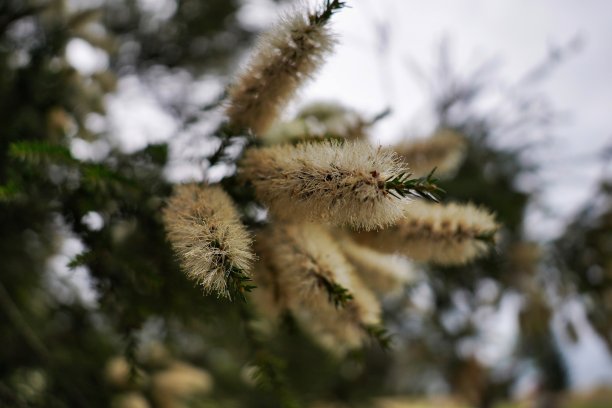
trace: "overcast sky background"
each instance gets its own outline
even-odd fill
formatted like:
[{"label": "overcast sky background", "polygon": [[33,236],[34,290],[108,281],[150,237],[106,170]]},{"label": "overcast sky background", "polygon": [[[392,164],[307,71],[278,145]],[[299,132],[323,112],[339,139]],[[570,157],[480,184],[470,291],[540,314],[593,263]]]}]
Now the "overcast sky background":
[{"label": "overcast sky background", "polygon": [[[494,59],[498,62],[493,81],[501,86],[515,83],[547,56],[551,49],[574,41],[580,44],[580,50],[569,57],[543,82],[529,92],[546,95],[564,119],[551,132],[544,135],[524,134],[504,143],[512,145],[537,142],[528,155],[543,166],[537,174],[521,179],[526,189],[536,186],[542,191],[539,200],[529,213],[526,228],[531,237],[545,240],[553,238],[562,230],[564,224],[592,195],[599,180],[611,176],[612,168],[603,161],[602,152],[612,144],[612,23],[612,2],[605,0],[508,0],[502,1],[480,0],[348,0],[349,7],[334,17],[334,27],[340,42],[335,52],[314,80],[306,86],[287,116],[301,103],[317,100],[337,101],[372,116],[390,106],[393,113],[374,128],[374,141],[386,144],[408,137],[424,136],[432,129],[432,118],[426,109],[428,94],[409,66],[415,63],[426,71],[435,64],[440,43],[447,38],[454,64],[460,72],[468,73],[485,61]],[[166,140],[177,133],[177,120],[163,111],[148,88],[135,76],[121,78],[118,92],[107,99],[109,123],[94,114],[87,123],[95,131],[107,131],[124,150],[135,150],[150,142]],[[566,358],[572,369],[574,386],[580,388],[603,383],[612,384],[612,360],[601,341],[585,323],[584,311],[578,303],[569,303],[563,312],[585,335],[578,344],[573,344],[563,335],[563,321],[557,318],[553,323]],[[167,77],[166,92],[187,92],[191,101],[202,104],[222,86],[211,77],[194,84],[189,77],[180,73]],[[68,46],[67,57],[76,68],[85,73],[106,69],[109,57],[80,40],[75,40]],[[266,30],[277,18],[278,6],[271,0],[246,0],[240,18],[254,29]],[[506,340],[516,333],[517,301],[509,298],[504,310],[491,321],[491,341],[511,350],[513,343]],[[78,139],[72,147],[78,157],[91,158],[104,153],[105,146],[90,146]],[[55,270],[63,270],[69,254],[83,250],[77,240],[67,239],[65,254],[53,261]],[[153,12],[165,13],[173,8],[171,0],[140,0]],[[87,287],[87,277],[79,280]]]}]

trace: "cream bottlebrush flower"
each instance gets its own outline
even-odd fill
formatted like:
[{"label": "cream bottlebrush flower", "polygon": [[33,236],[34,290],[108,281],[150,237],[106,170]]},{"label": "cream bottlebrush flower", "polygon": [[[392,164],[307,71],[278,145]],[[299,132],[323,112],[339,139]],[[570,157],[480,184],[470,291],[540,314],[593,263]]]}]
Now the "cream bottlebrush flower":
[{"label": "cream bottlebrush flower", "polygon": [[402,217],[405,200],[394,197],[386,186],[386,180],[399,174],[407,172],[407,168],[399,161],[394,153],[375,148],[364,142],[348,142],[327,141],[315,143],[305,143],[294,146],[284,145],[248,150],[241,164],[241,175],[253,184],[258,199],[270,208],[272,214],[281,219],[296,219],[321,222],[337,225],[347,225],[355,228],[368,230],[392,224]]},{"label": "cream bottlebrush flower", "polygon": [[139,392],[127,392],[117,396],[112,399],[111,408],[150,408],[151,406],[143,394]]},{"label": "cream bottlebrush flower", "polygon": [[281,110],[305,80],[309,79],[322,64],[325,56],[331,51],[335,41],[327,24],[332,12],[343,6],[341,1],[328,2],[321,11],[312,12],[297,10],[283,18],[279,24],[269,32],[260,37],[253,55],[246,68],[230,88],[226,113],[229,119],[229,127],[236,130],[250,129],[255,135],[263,135],[277,118]]},{"label": "cream bottlebrush flower", "polygon": [[354,266],[359,276],[368,287],[380,295],[386,295],[395,293],[402,289],[404,285],[413,282],[417,279],[417,273],[409,261],[400,256],[383,253],[371,248],[357,243],[346,234],[337,234],[338,242],[343,252],[347,258]]},{"label": "cream bottlebrush flower", "polygon": [[270,228],[266,228],[256,235],[254,243],[254,249],[257,256],[257,260],[254,265],[253,280],[258,289],[249,293],[249,301],[253,303],[260,314],[273,321],[278,321],[285,312],[289,310],[289,299],[294,293],[292,287],[287,287],[286,280],[276,264],[273,260],[274,253],[273,242],[269,236]]},{"label": "cream bottlebrush flower", "polygon": [[196,396],[209,393],[213,387],[213,381],[212,377],[208,372],[188,364],[181,362],[175,362],[168,368],[155,374],[152,379],[152,395],[156,406],[166,408],[181,408],[186,406],[186,401]]},{"label": "cream bottlebrush flower", "polygon": [[367,327],[380,324],[380,306],[375,297],[361,281],[345,257],[329,232],[321,225],[309,223],[297,224],[287,224],[277,223],[257,236],[257,248],[265,248],[265,252],[261,254],[261,259],[266,259],[267,284],[259,288],[269,292],[268,302],[275,301],[278,308],[288,310],[307,332],[311,333],[315,339],[325,345],[333,343],[343,344],[349,348],[360,347],[367,336]]},{"label": "cream bottlebrush flower", "polygon": [[135,386],[141,386],[146,385],[148,381],[148,377],[146,373],[139,369],[134,372],[132,372],[133,367],[131,367],[128,361],[122,356],[116,356],[107,361],[104,371],[104,377],[108,383],[118,388],[129,388]]},{"label": "cream bottlebrush flower", "polygon": [[178,256],[182,266],[188,277],[202,285],[206,292],[215,292],[220,296],[231,297],[230,289],[242,289],[241,283],[248,275],[254,256],[251,250],[251,238],[239,219],[238,214],[230,197],[218,186],[204,187],[193,184],[177,186],[164,211],[163,216],[169,240]]},{"label": "cream bottlebrush flower", "polygon": [[430,137],[425,139],[408,142],[400,145],[393,148],[409,166],[414,176],[419,177],[429,174],[436,167],[436,177],[451,177],[457,170],[464,160],[467,148],[467,142],[465,137],[454,131],[450,130],[441,130]]},{"label": "cream bottlebrush flower", "polygon": [[268,144],[302,141],[309,139],[319,139],[334,138],[348,140],[364,139],[366,135],[366,130],[372,123],[362,118],[358,113],[339,104],[324,102],[309,104],[299,112],[297,118],[291,121],[278,123],[271,127],[270,131],[264,135],[264,142]]},{"label": "cream bottlebrush flower", "polygon": [[471,204],[461,205],[452,203],[446,205],[434,204],[418,201],[406,207],[405,216],[393,227],[373,233],[357,233],[353,235],[357,241],[374,247],[382,251],[402,253],[414,260],[430,262],[445,265],[456,265],[463,264],[487,253],[490,248],[499,227],[491,213],[484,209],[478,208]]}]

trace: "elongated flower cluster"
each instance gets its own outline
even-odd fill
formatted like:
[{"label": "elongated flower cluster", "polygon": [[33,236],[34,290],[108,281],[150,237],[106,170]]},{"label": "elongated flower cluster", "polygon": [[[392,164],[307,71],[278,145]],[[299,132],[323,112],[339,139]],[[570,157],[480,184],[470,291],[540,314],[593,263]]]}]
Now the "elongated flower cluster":
[{"label": "elongated flower cluster", "polygon": [[261,36],[248,66],[229,90],[229,101],[226,111],[231,128],[238,130],[250,130],[256,135],[263,135],[277,118],[280,112],[302,83],[311,77],[323,62],[324,58],[331,50],[335,42],[327,24],[333,10],[340,7],[342,3],[335,2],[327,5],[323,10],[305,13],[299,10],[287,16],[271,31]]},{"label": "elongated flower cluster", "polygon": [[371,123],[363,119],[358,113],[339,104],[320,102],[305,106],[292,121],[276,123],[264,136],[265,144],[289,143],[311,140],[333,139],[348,140],[358,140],[366,138],[366,131]]},{"label": "elongated flower cluster", "polygon": [[248,275],[254,256],[250,248],[251,238],[241,223],[237,212],[230,197],[219,186],[203,187],[193,184],[177,186],[165,209],[163,217],[169,239],[187,276],[202,286],[206,292],[215,292],[220,296],[231,297],[228,286],[236,285],[239,290],[240,284]]},{"label": "elongated flower cluster", "polygon": [[309,223],[289,224],[279,223],[257,235],[257,247],[264,260],[255,277],[259,289],[254,294],[262,310],[278,315],[282,309],[289,311],[316,340],[341,353],[352,348],[360,347],[368,336],[367,328],[380,324],[380,305],[373,295],[362,282],[329,232],[321,225]]},{"label": "elongated flower cluster", "polygon": [[451,204],[443,205],[417,201],[406,207],[404,217],[393,227],[374,233],[359,233],[354,235],[357,241],[387,252],[395,252],[403,254],[414,260],[431,262],[443,265],[456,265],[463,264],[487,253],[499,227],[491,213],[486,210],[478,208],[470,204],[466,205]]},{"label": "elongated flower cluster", "polygon": [[356,271],[367,287],[374,291],[381,296],[397,292],[406,284],[413,282],[417,279],[417,274],[414,268],[408,261],[397,255],[382,253],[367,246],[356,243],[348,234],[341,234],[337,239],[342,250],[347,259],[353,264]]},{"label": "elongated flower cluster", "polygon": [[456,132],[449,130],[441,130],[428,138],[405,143],[393,148],[400,156],[404,160],[408,163],[414,176],[420,177],[426,175],[435,167],[437,177],[448,177],[453,175],[462,163],[466,153],[467,145],[465,138]]},{"label": "elongated flower cluster", "polygon": [[396,221],[402,216],[404,201],[391,195],[385,183],[389,178],[407,171],[406,167],[400,163],[394,153],[375,148],[364,142],[347,142],[343,144],[333,141],[315,143],[305,143],[294,146],[284,145],[251,150],[247,152],[241,166],[242,175],[253,184],[257,197],[265,204],[269,206],[274,216],[283,219],[298,219],[322,222],[338,225],[347,225],[355,228],[368,230],[388,225]]},{"label": "elongated flower cluster", "polygon": [[201,396],[210,393],[213,387],[213,380],[211,375],[206,371],[186,363],[177,361],[172,363],[171,365],[153,376],[151,381],[152,395],[153,399],[157,406],[164,408],[176,408],[185,406],[183,402],[190,397]]},{"label": "elongated flower cluster", "polygon": [[[248,210],[256,236],[254,247],[258,262],[251,250],[251,240],[230,198],[221,187],[201,187],[192,184],[177,187],[164,212],[164,219],[170,240],[188,277],[220,296],[241,295],[254,287],[247,284],[253,262],[256,288],[249,296],[260,313],[276,320],[289,313],[320,344],[341,355],[373,337],[385,347],[389,340],[380,324],[381,308],[378,298],[399,290],[416,279],[415,265],[405,258],[448,265],[464,263],[487,253],[498,227],[490,212],[470,205],[436,205],[410,199],[423,198],[438,201],[440,190],[435,175],[451,176],[463,160],[466,144],[462,136],[449,131],[439,133],[428,139],[399,147],[400,152],[370,146],[364,132],[385,113],[367,122],[350,110],[333,104],[313,105],[301,111],[294,121],[273,125],[282,109],[304,80],[311,76],[335,42],[326,25],[332,14],[345,3],[338,0],[325,0],[322,10],[289,15],[271,32],[262,37],[247,68],[230,89],[226,109],[228,123],[220,128],[221,146],[249,131],[259,137],[258,144],[266,147],[253,147],[248,139],[243,158],[238,161],[238,177],[225,180],[227,191],[247,209],[262,204],[269,209],[265,227]],[[342,230],[342,226],[364,232]]]}]

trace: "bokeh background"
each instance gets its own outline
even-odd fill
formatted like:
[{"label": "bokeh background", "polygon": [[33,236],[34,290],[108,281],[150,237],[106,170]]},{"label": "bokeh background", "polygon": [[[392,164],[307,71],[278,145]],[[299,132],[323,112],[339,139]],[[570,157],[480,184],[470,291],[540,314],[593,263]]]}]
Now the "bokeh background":
[{"label": "bokeh background", "polygon": [[[389,331],[394,334],[394,349],[387,353],[375,348],[338,362],[301,334],[290,331],[273,336],[263,361],[287,378],[270,386],[254,386],[247,372],[259,349],[244,340],[240,312],[221,300],[205,298],[182,277],[165,240],[158,213],[173,183],[190,180],[217,182],[234,173],[234,166],[209,160],[219,142],[213,133],[223,118],[218,106],[228,85],[244,64],[257,34],[271,27],[282,12],[304,2],[261,0],[5,0],[0,6],[0,263],[0,336],[4,344],[0,356],[0,402],[5,406],[126,406],[135,393],[154,406],[325,406],[417,406],[412,404],[491,406],[503,403],[530,406],[610,406],[612,378],[612,192],[611,49],[608,1],[449,1],[355,0],[333,18],[339,43],[334,54],[286,110],[283,117],[290,120],[307,102],[329,101],[350,107],[367,119],[390,110],[370,131],[371,142],[386,145],[427,137],[439,128],[451,128],[469,139],[468,157],[454,179],[442,182],[449,199],[477,202],[495,210],[505,227],[503,241],[491,257],[465,268],[422,268],[421,279],[384,303]],[[177,389],[160,380],[172,364],[178,360],[192,371],[175,381],[192,385],[195,396],[183,405],[171,405]],[[133,375],[113,377],[113,367]]]}]

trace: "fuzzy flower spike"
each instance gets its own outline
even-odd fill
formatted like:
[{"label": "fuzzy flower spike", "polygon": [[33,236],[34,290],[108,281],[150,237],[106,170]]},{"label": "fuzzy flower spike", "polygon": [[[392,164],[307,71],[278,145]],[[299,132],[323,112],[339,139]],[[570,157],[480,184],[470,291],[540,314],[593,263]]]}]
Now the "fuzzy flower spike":
[{"label": "fuzzy flower spike", "polygon": [[259,137],[266,132],[277,118],[281,110],[303,82],[311,77],[322,64],[325,56],[331,51],[335,41],[328,26],[331,15],[345,5],[341,0],[327,1],[320,10],[308,12],[298,10],[284,17],[277,26],[260,37],[253,55],[247,67],[229,90],[229,102],[226,109],[230,128],[236,131],[249,130]]},{"label": "fuzzy flower spike", "polygon": [[[311,223],[288,224],[276,223],[257,237],[257,247],[264,250],[261,259],[265,262],[256,278],[259,287],[255,294],[259,295],[260,289],[270,292],[266,295],[254,299],[263,313],[279,315],[281,311],[270,313],[275,307],[287,309],[317,342],[332,350],[342,354],[350,349],[359,348],[379,329],[381,312],[379,302],[355,272],[331,234],[324,226]],[[386,338],[380,333],[375,339],[384,343]]]},{"label": "fuzzy flower spike", "polygon": [[297,143],[301,141],[331,139],[346,140],[362,140],[366,138],[367,131],[382,114],[371,120],[365,119],[355,111],[338,104],[329,102],[318,102],[307,105],[301,110],[293,121],[276,123],[270,129],[263,137],[264,144],[271,145],[281,143]]},{"label": "fuzzy flower spike", "polygon": [[201,285],[207,293],[216,292],[219,296],[230,297],[234,294],[244,298],[243,292],[251,290],[249,272],[254,256],[251,250],[251,238],[240,221],[238,214],[230,197],[219,186],[203,187],[193,184],[177,186],[164,211],[163,216],[169,239],[180,260],[181,265],[188,277]]},{"label": "fuzzy flower spike", "polygon": [[404,285],[411,283],[417,280],[417,273],[413,265],[403,257],[395,255],[383,253],[364,245],[358,244],[347,234],[339,231],[336,235],[337,241],[346,257],[353,265],[359,276],[367,286],[377,294],[381,296],[400,293]]},{"label": "fuzzy flower spike", "polygon": [[453,176],[461,165],[465,157],[467,149],[467,141],[465,137],[455,131],[446,129],[442,129],[437,132],[431,137],[402,144],[393,148],[405,162],[409,164],[414,175],[421,176],[430,172],[432,168],[436,168],[437,177],[446,178]]},{"label": "fuzzy flower spike", "polygon": [[417,261],[430,262],[443,265],[457,265],[464,264],[487,253],[495,241],[495,236],[499,228],[492,214],[488,211],[470,204],[464,205],[452,203],[447,205],[435,204],[418,201],[406,207],[404,217],[393,227],[374,233],[361,233],[353,235],[356,240],[382,251],[401,253]]},{"label": "fuzzy flower spike", "polygon": [[402,217],[407,196],[432,196],[438,190],[431,178],[410,179],[406,165],[401,162],[394,153],[370,146],[367,142],[341,142],[331,141],[275,146],[248,150],[241,164],[241,175],[253,184],[258,199],[269,207],[274,216],[287,220],[297,219],[315,221],[335,225],[346,225],[358,229],[371,230],[392,224]]}]

